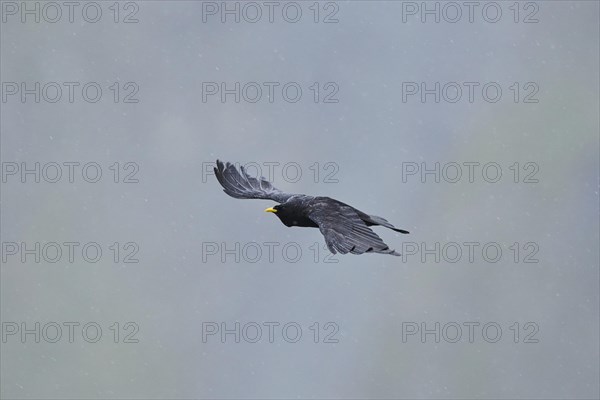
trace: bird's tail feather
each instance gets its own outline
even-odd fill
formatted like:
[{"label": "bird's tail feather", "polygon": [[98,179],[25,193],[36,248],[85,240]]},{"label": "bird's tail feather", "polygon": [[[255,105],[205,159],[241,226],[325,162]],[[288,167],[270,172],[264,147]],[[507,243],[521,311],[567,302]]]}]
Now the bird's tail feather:
[{"label": "bird's tail feather", "polygon": [[372,215],[368,215],[369,219],[369,220],[364,222],[370,223],[374,225],[378,225],[386,227],[400,233],[406,234],[410,233],[408,231],[401,229],[397,228],[385,219],[381,217]]}]

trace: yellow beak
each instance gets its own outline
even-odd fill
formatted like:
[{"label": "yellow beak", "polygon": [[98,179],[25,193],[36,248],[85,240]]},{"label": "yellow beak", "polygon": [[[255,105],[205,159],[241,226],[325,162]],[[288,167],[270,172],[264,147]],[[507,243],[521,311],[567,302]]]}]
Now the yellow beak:
[{"label": "yellow beak", "polygon": [[266,212],[276,213],[277,211],[277,210],[271,207],[264,210]]}]

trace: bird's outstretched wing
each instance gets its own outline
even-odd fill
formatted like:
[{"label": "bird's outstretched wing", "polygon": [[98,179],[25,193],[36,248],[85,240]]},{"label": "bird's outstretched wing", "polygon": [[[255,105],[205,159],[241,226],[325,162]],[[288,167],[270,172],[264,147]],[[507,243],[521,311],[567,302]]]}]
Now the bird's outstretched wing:
[{"label": "bird's outstretched wing", "polygon": [[263,176],[258,179],[248,175],[243,166],[241,166],[239,171],[234,165],[228,162],[224,163],[218,160],[216,162],[217,166],[214,169],[215,175],[227,194],[232,197],[242,199],[270,199],[280,203],[284,202],[294,195],[283,192],[276,188],[267,180]]},{"label": "bird's outstretched wing", "polygon": [[313,203],[308,217],[317,224],[321,232],[324,236],[328,248],[334,255],[337,251],[342,254],[350,253],[354,254],[373,253],[389,254],[399,256],[400,254],[389,248],[377,234],[371,230],[359,216],[354,208],[340,202],[323,201],[323,204]]}]

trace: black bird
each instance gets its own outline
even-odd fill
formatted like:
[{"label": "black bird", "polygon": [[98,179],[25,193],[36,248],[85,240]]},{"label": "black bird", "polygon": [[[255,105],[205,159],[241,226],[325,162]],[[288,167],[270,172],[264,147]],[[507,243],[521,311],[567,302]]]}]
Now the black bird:
[{"label": "black bird", "polygon": [[285,193],[276,188],[262,176],[258,179],[248,175],[242,165],[239,170],[232,164],[216,160],[217,167],[213,169],[217,178],[227,194],[234,198],[247,199],[269,199],[281,203],[264,211],[274,213],[281,221],[286,226],[312,227],[319,228],[325,239],[328,248],[332,253],[351,254],[378,253],[399,256],[400,254],[389,248],[378,235],[371,230],[368,226],[379,225],[404,234],[410,232],[395,227],[385,219],[377,216],[369,215],[340,201],[327,197],[317,197],[300,194],[291,194]]}]

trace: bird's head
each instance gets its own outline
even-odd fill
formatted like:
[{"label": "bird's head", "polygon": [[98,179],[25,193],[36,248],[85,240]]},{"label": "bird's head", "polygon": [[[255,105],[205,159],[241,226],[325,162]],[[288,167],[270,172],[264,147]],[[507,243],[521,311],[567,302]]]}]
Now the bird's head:
[{"label": "bird's head", "polygon": [[297,221],[298,217],[294,211],[294,206],[289,204],[285,205],[283,204],[279,204],[272,207],[269,207],[263,211],[273,213],[287,226],[292,226],[297,225]]},{"label": "bird's head", "polygon": [[295,226],[308,227],[317,227],[316,223],[309,218],[307,214],[309,207],[301,200],[293,199],[266,209],[265,211],[273,213],[278,217],[283,224],[289,227]]},{"label": "bird's head", "polygon": [[[285,211],[283,207],[280,205],[276,205],[272,207],[270,207],[264,210],[265,212],[276,213],[274,214],[281,213],[282,213]],[[278,214],[280,215],[282,214]]]}]

